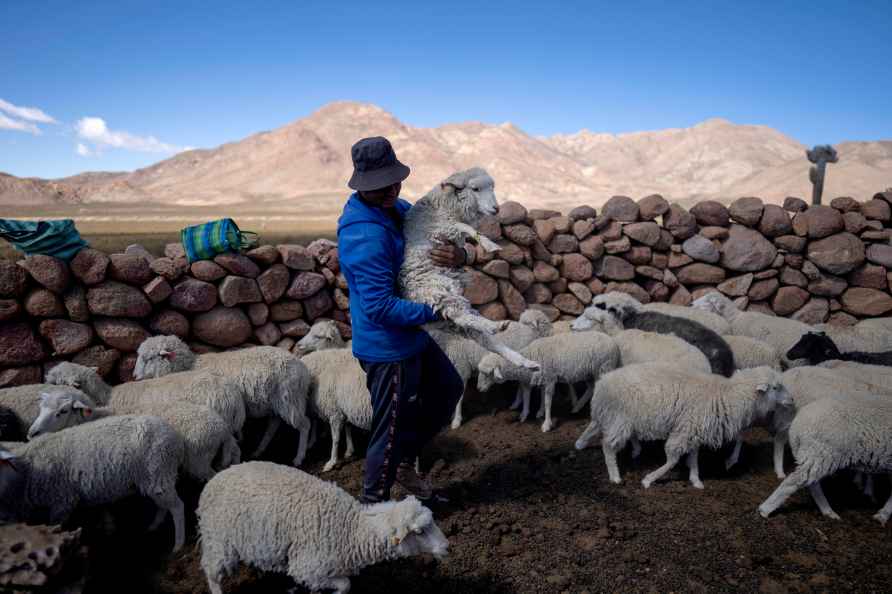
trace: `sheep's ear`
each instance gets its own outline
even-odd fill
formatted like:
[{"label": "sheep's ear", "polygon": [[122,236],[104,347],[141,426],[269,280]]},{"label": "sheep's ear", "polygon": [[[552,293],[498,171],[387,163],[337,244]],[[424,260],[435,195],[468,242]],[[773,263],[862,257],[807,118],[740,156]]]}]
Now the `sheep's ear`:
[{"label": "sheep's ear", "polygon": [[91,366],[87,368],[98,375],[100,374],[100,368],[95,366]]},{"label": "sheep's ear", "polygon": [[72,405],[73,409],[79,410],[81,414],[84,418],[88,418],[92,416],[93,412],[92,408],[86,404],[82,402],[75,400]]},{"label": "sheep's ear", "polygon": [[465,188],[467,184],[467,179],[460,173],[455,173],[442,182],[441,183],[441,189],[454,193],[459,191]]}]

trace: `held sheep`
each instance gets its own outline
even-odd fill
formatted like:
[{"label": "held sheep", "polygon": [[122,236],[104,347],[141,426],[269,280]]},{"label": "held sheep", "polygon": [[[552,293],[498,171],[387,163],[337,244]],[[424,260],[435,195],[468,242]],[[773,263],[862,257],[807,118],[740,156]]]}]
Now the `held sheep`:
[{"label": "held sheep", "polygon": [[[156,402],[139,402],[137,406],[118,409],[111,407],[96,407],[93,401],[79,390],[69,388],[70,392],[43,394],[40,401],[40,414],[29,429],[28,438],[32,439],[42,434],[60,431],[66,428],[115,415],[136,413],[156,416],[167,422],[174,428],[183,440],[185,449],[181,467],[188,476],[200,482],[207,482],[219,470],[240,462],[240,450],[227,424],[212,409],[185,401],[172,403]],[[219,460],[215,466],[215,459]]]},{"label": "held sheep", "polygon": [[296,356],[276,347],[253,347],[231,352],[213,353],[196,356],[182,340],[175,336],[155,336],[146,340],[140,345],[134,375],[139,379],[150,377],[158,378],[173,373],[186,371],[191,369],[217,372],[230,380],[240,389],[248,418],[269,418],[266,430],[253,456],[259,456],[266,448],[283,420],[300,432],[298,450],[292,464],[299,467],[305,456],[310,427],[306,412],[310,375],[305,365]]},{"label": "held sheep", "polygon": [[463,294],[463,271],[439,266],[428,257],[434,240],[462,244],[467,236],[473,237],[485,250],[492,251],[499,250],[498,245],[478,233],[474,227],[482,216],[498,213],[493,180],[483,169],[473,168],[453,174],[416,202],[406,214],[403,229],[405,237],[405,257],[399,276],[399,285],[404,298],[429,305],[443,317],[483,346],[486,350],[497,353],[516,364],[536,369],[536,363],[520,356],[517,352],[498,341],[493,335],[507,327],[507,322],[491,322],[474,310]]},{"label": "held sheep", "polygon": [[696,321],[644,310],[639,302],[627,295],[616,291],[594,297],[591,305],[574,321],[573,327],[576,331],[589,329],[599,321],[605,324],[612,334],[618,329],[636,329],[664,334],[672,334],[698,348],[706,357],[710,364],[713,373],[729,377],[734,371],[733,353],[722,337]]},{"label": "held sheep", "polygon": [[105,505],[135,494],[150,497],[161,510],[152,526],[157,527],[167,511],[173,516],[175,532],[174,552],[181,548],[185,539],[184,505],[176,490],[177,471],[183,455],[183,441],[165,421],[153,416],[126,415],[106,418],[61,432],[43,435],[17,448],[15,453],[1,453],[0,476],[0,509],[14,520],[38,520],[34,516],[44,510],[48,512],[47,524],[62,524],[79,505]]},{"label": "held sheep", "polygon": [[328,589],[343,594],[350,590],[350,578],[363,568],[380,562],[427,553],[443,558],[447,553],[448,541],[434,521],[432,513],[412,496],[402,501],[364,506],[339,487],[293,468],[265,462],[248,462],[223,471],[208,483],[200,497],[198,512],[202,551],[201,566],[207,578],[211,594],[222,594],[221,579],[235,571],[240,563],[251,565],[261,570],[286,574],[297,583],[314,590]]},{"label": "held sheep", "polygon": [[530,390],[535,386],[541,387],[542,401],[537,418],[545,417],[541,428],[543,432],[550,431],[554,426],[551,413],[553,395],[557,382],[568,383],[586,382],[589,386],[584,396],[573,404],[573,412],[578,412],[589,399],[595,382],[606,373],[618,367],[620,363],[620,349],[608,335],[596,332],[585,332],[550,336],[537,339],[520,351],[525,356],[541,364],[540,372],[513,364],[493,353],[487,354],[480,363],[478,369],[478,389],[485,392],[494,384],[517,380],[522,391],[523,408],[519,420],[524,423],[529,414]]},{"label": "held sheep", "polygon": [[[812,329],[807,324],[788,318],[772,316],[752,311],[740,311],[730,299],[717,292],[711,292],[694,301],[690,307],[719,314],[727,320],[731,326],[729,334],[746,336],[767,342],[784,355],[793,344],[805,333]],[[790,360],[784,360],[785,366],[790,367]]]},{"label": "held sheep", "polygon": [[646,488],[670,471],[683,456],[687,455],[690,482],[696,488],[704,488],[699,476],[698,453],[700,447],[717,448],[732,440],[757,417],[766,415],[777,407],[791,405],[790,397],[781,381],[781,373],[767,367],[742,370],[727,378],[711,374],[694,373],[665,364],[647,363],[622,368],[605,375],[596,386],[591,405],[591,422],[576,442],[576,449],[584,449],[597,434],[602,434],[602,448],[611,482],[619,484],[621,480],[616,455],[630,439],[653,440],[665,439],[666,464],[643,478],[642,484]]},{"label": "held sheep", "polygon": [[811,366],[830,360],[852,361],[853,362],[873,365],[892,366],[892,351],[878,352],[867,352],[857,351],[841,352],[832,338],[822,331],[806,332],[787,352],[787,357],[791,359],[806,359]]},{"label": "held sheep", "polygon": [[[892,433],[892,398],[870,396],[847,401],[836,398],[827,398],[805,405],[796,415],[789,428],[789,442],[797,463],[796,468],[759,507],[760,514],[766,518],[800,488],[807,487],[823,515],[832,519],[839,519],[827,501],[820,484],[821,479],[845,468],[851,468],[868,473],[892,473],[892,442],[889,438]],[[892,514],[892,494],[874,518],[884,525]]]},{"label": "held sheep", "polygon": [[145,410],[147,406],[165,403],[172,404],[183,402],[204,406],[216,412],[228,425],[232,433],[239,434],[244,423],[246,411],[237,386],[224,375],[210,371],[192,372],[180,375],[135,382],[129,382],[113,387],[104,382],[95,369],[69,362],[62,362],[47,373],[47,379],[51,384],[71,386],[82,390],[98,403],[115,407],[120,412],[133,413]]}]

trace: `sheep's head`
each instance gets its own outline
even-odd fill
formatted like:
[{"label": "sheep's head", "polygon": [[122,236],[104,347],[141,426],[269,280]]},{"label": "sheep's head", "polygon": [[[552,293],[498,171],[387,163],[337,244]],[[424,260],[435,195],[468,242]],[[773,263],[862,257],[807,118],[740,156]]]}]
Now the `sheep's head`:
[{"label": "sheep's head", "polygon": [[133,377],[138,380],[163,377],[168,374],[191,369],[194,364],[194,355],[189,348],[179,337],[172,335],[168,336],[154,336],[147,339],[140,345],[137,352],[138,358],[133,373]]},{"label": "sheep's head", "polygon": [[298,341],[297,346],[302,355],[315,351],[338,348],[344,348],[345,344],[338,328],[335,322],[331,320],[322,320],[316,322],[311,328],[308,334]]},{"label": "sheep's head", "polygon": [[102,392],[104,383],[98,372],[98,368],[85,366],[69,362],[62,362],[48,371],[46,377],[46,383],[62,386],[66,386],[83,391],[94,396]]},{"label": "sheep's head", "polygon": [[389,502],[373,505],[364,509],[364,513],[372,518],[387,534],[390,544],[401,558],[428,553],[442,559],[448,552],[448,540],[434,521],[432,512],[412,495],[400,502]]},{"label": "sheep's head", "polygon": [[484,169],[477,167],[455,173],[439,184],[441,193],[445,199],[440,208],[449,208],[460,221],[473,226],[481,216],[497,214],[498,210],[498,205],[494,192],[494,181]]},{"label": "sheep's head", "polygon": [[519,322],[533,329],[537,336],[544,337],[552,335],[553,331],[552,323],[544,313],[538,310],[528,309],[523,312],[519,318]]},{"label": "sheep's head", "polygon": [[621,330],[623,326],[623,321],[631,315],[641,310],[641,303],[627,294],[616,291],[599,295],[592,300],[592,304],[572,323],[571,329],[575,331],[583,331],[595,329],[610,333]]},{"label": "sheep's head", "polygon": [[756,405],[756,413],[758,417],[762,417],[770,413],[779,407],[790,408],[794,407],[794,402],[791,395],[783,383],[783,373],[769,367],[758,367],[750,370],[743,370],[737,373],[743,374],[750,373],[757,377],[756,391],[758,398]]},{"label": "sheep's head", "polygon": [[66,387],[49,392],[40,393],[40,407],[38,416],[29,429],[27,438],[30,440],[42,434],[57,432],[69,427],[75,426],[90,421],[93,414],[94,403],[84,394],[75,388]]},{"label": "sheep's head", "polygon": [[800,338],[787,352],[786,356],[788,360],[807,359],[809,363],[813,365],[829,360],[840,359],[841,354],[833,340],[823,332],[812,332],[811,331],[803,334]]},{"label": "sheep's head", "polygon": [[723,317],[727,317],[730,312],[736,308],[733,302],[725,296],[718,292],[712,291],[691,302],[691,307],[697,309],[717,314]]},{"label": "sheep's head", "polygon": [[504,359],[494,354],[487,354],[478,365],[478,379],[477,386],[479,391],[484,392],[488,391],[494,384],[500,384],[506,381],[502,374],[501,367]]}]

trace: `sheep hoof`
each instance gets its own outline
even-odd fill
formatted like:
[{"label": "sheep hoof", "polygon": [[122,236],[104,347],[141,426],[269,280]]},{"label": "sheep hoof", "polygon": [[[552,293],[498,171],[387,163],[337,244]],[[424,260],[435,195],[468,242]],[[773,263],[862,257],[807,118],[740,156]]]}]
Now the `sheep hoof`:
[{"label": "sheep hoof", "polygon": [[769,517],[771,512],[765,509],[761,506],[757,509],[762,518],[768,519]]},{"label": "sheep hoof", "polygon": [[545,416],[545,414],[543,410],[541,410],[537,412],[536,418],[539,419],[543,419]]},{"label": "sheep hoof", "polygon": [[518,420],[520,423],[524,423],[527,419],[528,414],[521,414],[518,418]]},{"label": "sheep hoof", "polygon": [[701,481],[697,481],[691,483],[694,488],[702,490],[704,489],[704,485]]},{"label": "sheep hoof", "polygon": [[575,442],[574,446],[576,450],[580,450],[580,451],[585,449],[587,444],[584,443],[580,440],[579,440]]},{"label": "sheep hoof", "polygon": [[786,474],[783,472],[779,472],[781,473],[777,473],[777,476],[778,480],[782,480],[786,478]]},{"label": "sheep hoof", "polygon": [[730,470],[732,468],[736,465],[737,461],[737,460],[732,459],[728,459],[725,463],[725,467],[726,471]]},{"label": "sheep hoof", "polygon": [[336,461],[328,461],[324,466],[322,472],[328,472],[332,470],[336,465]]},{"label": "sheep hoof", "polygon": [[460,427],[462,423],[462,419],[454,419],[451,423],[451,429],[455,430],[456,429],[460,428]]},{"label": "sheep hoof", "polygon": [[651,486],[652,482],[646,479],[645,479],[643,480],[642,481],[642,485],[645,489],[649,489]]},{"label": "sheep hoof", "polygon": [[878,513],[871,517],[876,520],[881,524],[884,528],[886,524],[888,520],[889,519],[882,514]]},{"label": "sheep hoof", "polygon": [[543,433],[545,433],[551,431],[553,427],[553,423],[548,421],[547,421],[542,424],[541,429]]},{"label": "sheep hoof", "polygon": [[834,520],[841,520],[840,516],[836,513],[832,511],[831,511],[823,515],[828,518]]},{"label": "sheep hoof", "polygon": [[618,485],[622,484],[622,480],[619,478],[613,479],[615,478],[611,478],[609,479],[611,483]]}]

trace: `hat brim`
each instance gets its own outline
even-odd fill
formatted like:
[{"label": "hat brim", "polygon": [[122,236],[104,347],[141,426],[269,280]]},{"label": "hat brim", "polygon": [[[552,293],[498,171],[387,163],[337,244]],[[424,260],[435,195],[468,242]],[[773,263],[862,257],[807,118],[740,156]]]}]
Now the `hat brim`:
[{"label": "hat brim", "polygon": [[370,191],[384,188],[402,181],[406,179],[410,173],[410,168],[397,160],[393,165],[383,168],[370,171],[361,172],[354,169],[353,174],[348,182],[348,187],[358,191]]}]

